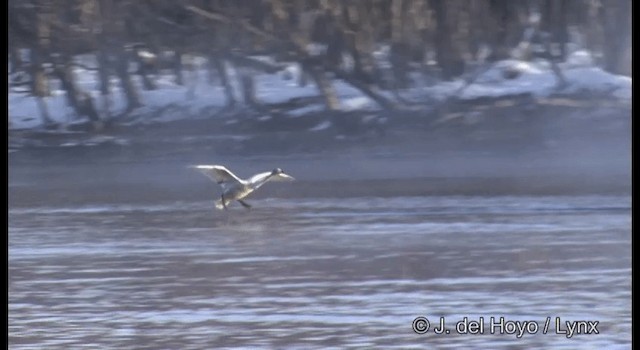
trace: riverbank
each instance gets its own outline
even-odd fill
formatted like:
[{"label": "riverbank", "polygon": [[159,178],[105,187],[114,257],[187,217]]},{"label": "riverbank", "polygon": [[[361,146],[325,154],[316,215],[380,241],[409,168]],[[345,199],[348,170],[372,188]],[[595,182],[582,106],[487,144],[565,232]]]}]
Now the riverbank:
[{"label": "riverbank", "polygon": [[[309,196],[380,196],[509,194],[568,194],[629,193],[631,186],[631,100],[612,98],[610,94],[584,91],[579,93],[539,96],[529,93],[487,95],[471,99],[454,99],[419,108],[410,104],[394,112],[366,109],[329,113],[314,107],[310,99],[303,114],[290,113],[305,107],[296,105],[287,110],[281,103],[265,114],[246,108],[220,111],[196,118],[148,119],[144,122],[115,123],[99,132],[75,129],[49,131],[38,128],[9,130],[9,196],[11,205],[30,204],[38,201],[93,200],[136,201],[211,198],[216,190],[207,179],[186,169],[189,164],[224,164],[242,177],[279,166],[300,179],[294,184],[264,189],[258,196],[304,197]],[[376,188],[359,185],[359,180],[373,180]],[[174,109],[171,113],[178,116],[182,110]]]},{"label": "riverbank", "polygon": [[186,168],[192,164],[224,164],[242,177],[280,166],[299,180],[287,185],[265,186],[255,198],[282,197],[339,197],[362,196],[388,197],[446,195],[531,195],[628,194],[631,188],[630,114],[612,108],[617,113],[597,116],[571,106],[572,113],[557,116],[551,113],[524,128],[491,128],[489,123],[466,130],[464,124],[425,130],[401,127],[389,128],[384,135],[339,137],[328,130],[322,133],[268,132],[249,134],[208,134],[204,124],[164,124],[138,131],[138,135],[127,129],[110,137],[135,140],[124,144],[104,143],[91,146],[26,147],[9,154],[9,201],[11,206],[36,205],[41,202],[56,203],[75,203],[106,202],[125,203],[211,199],[219,190],[208,179]]}]

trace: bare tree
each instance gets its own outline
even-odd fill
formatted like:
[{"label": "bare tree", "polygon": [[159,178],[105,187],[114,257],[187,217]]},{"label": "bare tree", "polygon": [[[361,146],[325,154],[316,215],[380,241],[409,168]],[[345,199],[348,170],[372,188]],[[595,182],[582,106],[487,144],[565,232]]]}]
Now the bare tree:
[{"label": "bare tree", "polygon": [[113,57],[115,66],[115,71],[120,81],[120,85],[124,93],[127,103],[126,111],[131,111],[142,106],[137,89],[133,82],[129,73],[129,56],[125,51],[123,39],[124,35],[124,18],[123,14],[127,9],[127,3],[117,3],[112,0],[101,0],[102,15],[106,16],[107,20],[103,22],[106,31],[109,36],[108,45],[109,51],[113,53]]},{"label": "bare tree", "polygon": [[630,73],[631,69],[630,65],[631,31],[631,0],[612,0],[604,3],[604,35],[606,39],[604,47],[604,68],[612,72],[621,74]]},{"label": "bare tree", "polygon": [[52,6],[51,0],[38,0],[37,5],[39,10],[35,15],[35,19],[36,33],[37,37],[30,51],[31,57],[32,92],[36,97],[41,117],[45,126],[51,126],[55,124],[51,118],[45,98],[50,95],[49,85],[49,81],[44,68],[45,58],[49,53],[51,41],[51,30]]},{"label": "bare tree", "polygon": [[461,74],[464,68],[464,63],[459,52],[453,45],[451,33],[452,33],[450,19],[452,16],[450,9],[450,3],[443,0],[432,0],[432,6],[434,11],[437,24],[435,44],[436,48],[436,59],[441,70],[442,78],[447,80]]},{"label": "bare tree", "polygon": [[[520,40],[532,10],[540,10],[542,21],[538,36],[549,38],[544,42],[560,86],[565,79],[557,64],[565,58],[570,26],[580,26],[588,48],[602,58],[598,63],[611,72],[630,73],[630,39],[631,33],[630,0],[521,0],[371,0],[367,1],[315,0],[188,0],[177,2],[170,0],[139,1],[127,0],[32,0],[24,2],[9,0],[9,58],[14,72],[28,66],[31,90],[37,101],[43,124],[53,124],[47,104],[49,74],[53,74],[67,92],[68,103],[79,114],[88,116],[93,122],[110,119],[110,80],[116,77],[126,102],[126,110],[131,111],[142,105],[138,88],[155,89],[159,74],[174,74],[176,83],[188,87],[187,98],[193,97],[198,76],[194,66],[187,63],[187,56],[203,56],[208,58],[209,82],[221,84],[228,105],[233,106],[240,99],[257,109],[261,106],[256,79],[258,73],[274,74],[290,63],[302,66],[301,83],[308,77],[316,85],[327,110],[341,111],[342,103],[334,82],[339,79],[357,89],[386,109],[401,108],[404,102],[399,92],[410,85],[414,72],[420,70],[426,76],[433,76],[430,63],[433,51],[443,79],[453,79],[463,74],[471,61],[486,58],[478,53],[487,45],[492,53],[488,60],[507,59]],[[101,98],[96,107],[91,95],[81,90],[75,81],[74,68],[78,63],[73,59],[79,52],[96,54]],[[380,48],[390,48],[388,62],[381,63]],[[21,48],[29,48],[30,58],[22,63]],[[266,63],[256,59],[256,55],[272,57],[274,62]],[[241,97],[236,95],[234,79],[238,79]],[[155,54],[147,58],[141,54],[143,48]],[[235,67],[236,75],[230,75],[229,67]],[[137,62],[138,71],[131,70]]]}]

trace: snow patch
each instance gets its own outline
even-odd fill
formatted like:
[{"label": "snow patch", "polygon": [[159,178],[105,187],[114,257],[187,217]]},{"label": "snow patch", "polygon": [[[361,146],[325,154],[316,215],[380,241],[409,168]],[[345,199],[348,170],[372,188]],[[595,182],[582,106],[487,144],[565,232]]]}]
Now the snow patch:
[{"label": "snow patch", "polygon": [[299,117],[310,114],[311,113],[316,113],[321,112],[325,110],[325,106],[318,104],[311,104],[288,112],[289,115],[293,117]]},{"label": "snow patch", "polygon": [[325,120],[314,127],[309,129],[311,131],[320,131],[325,130],[332,126],[332,123],[329,121]]},{"label": "snow patch", "polygon": [[594,67],[594,60],[592,56],[589,52],[582,50],[577,51],[573,52],[567,56],[566,62],[562,63],[560,66],[563,68],[588,67]]},{"label": "snow patch", "polygon": [[[422,104],[427,104],[454,96],[464,99],[483,97],[495,97],[527,93],[543,97],[558,92],[557,80],[547,61],[532,61],[506,60],[494,64],[469,85],[462,80],[422,83],[401,91],[403,98]],[[140,123],[151,122],[162,122],[195,118],[210,118],[213,110],[224,108],[228,102],[224,89],[219,82],[209,83],[209,72],[203,68],[192,72],[184,71],[185,85],[178,85],[172,75],[159,74],[153,77],[158,88],[154,90],[143,90],[139,75],[132,78],[137,87],[143,107],[131,112],[132,119]],[[630,102],[632,80],[628,77],[614,75],[594,66],[594,59],[588,51],[578,50],[568,55],[567,62],[559,64],[567,83],[562,92],[590,92],[608,94],[613,98]],[[298,63],[289,63],[283,72],[276,74],[254,73],[257,99],[269,103],[279,103],[295,98],[320,96],[316,86],[311,80],[302,87],[299,82],[302,70]],[[8,95],[9,130],[40,128],[44,125],[36,99],[17,88],[12,88]],[[103,105],[95,55],[81,55],[73,58],[78,65],[74,69],[78,87],[91,95],[97,108],[101,109]],[[66,94],[56,79],[50,81],[52,95],[44,98],[52,120],[63,125],[86,120],[75,116],[74,112],[68,105]],[[348,111],[379,108],[376,103],[357,89],[341,80],[333,80],[333,85],[344,109]],[[110,113],[116,115],[124,113],[127,102],[116,76],[109,81],[111,92],[108,98]],[[242,101],[242,91],[235,66],[225,61],[225,68],[228,73],[234,97],[238,101]],[[295,117],[324,110],[323,104],[315,103],[293,110],[290,114]],[[374,53],[375,60],[381,64],[389,59],[389,45],[379,47]],[[311,129],[315,131],[331,126],[325,122]],[[199,66],[204,66],[204,58],[195,58]],[[382,91],[385,97],[395,99],[389,91]],[[294,79],[283,80],[283,74],[288,75]],[[423,79],[412,79],[419,83]],[[318,51],[324,47],[317,46]]]},{"label": "snow patch", "polygon": [[370,98],[363,96],[359,96],[361,97],[356,97],[344,99],[342,102],[344,109],[348,111],[355,110],[365,109],[369,109],[375,106],[374,102]]}]

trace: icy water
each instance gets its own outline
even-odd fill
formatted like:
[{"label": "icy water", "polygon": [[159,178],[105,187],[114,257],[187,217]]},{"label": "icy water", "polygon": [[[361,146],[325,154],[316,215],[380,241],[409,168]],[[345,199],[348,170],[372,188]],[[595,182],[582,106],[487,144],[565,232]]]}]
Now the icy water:
[{"label": "icy water", "polygon": [[[349,348],[512,349],[626,349],[631,347],[631,197],[620,195],[516,196],[438,196],[411,197],[259,198],[250,202],[255,206],[250,212],[237,205],[228,212],[214,211],[212,201],[162,201],[134,204],[112,202],[46,203],[9,207],[9,348],[14,349],[216,349],[228,348],[271,349]],[[484,334],[461,334],[464,317],[469,321],[485,320]],[[411,323],[422,315],[432,322],[427,334],[416,334]],[[490,317],[505,317],[504,334],[490,324]],[[570,338],[566,321],[586,321]],[[433,333],[443,316],[450,334]],[[526,325],[528,331],[520,336],[514,325]]]}]

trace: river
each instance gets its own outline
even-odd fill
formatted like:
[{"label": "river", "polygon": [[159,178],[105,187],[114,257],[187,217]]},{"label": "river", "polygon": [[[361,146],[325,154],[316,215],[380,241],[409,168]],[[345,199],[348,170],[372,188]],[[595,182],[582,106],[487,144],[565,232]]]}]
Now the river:
[{"label": "river", "polygon": [[[9,174],[9,316],[9,348],[14,349],[202,349],[245,348],[249,349],[490,348],[627,349],[631,347],[631,198],[628,189],[628,167],[621,168],[622,180],[601,173],[590,177],[526,176],[494,177],[462,169],[448,177],[440,163],[385,157],[359,161],[307,157],[221,160],[243,176],[280,166],[299,179],[295,184],[269,183],[248,201],[254,207],[249,211],[236,204],[228,212],[214,210],[215,185],[185,165],[207,161],[205,156],[123,160],[131,156],[129,149],[107,160],[73,156],[11,154]],[[412,322],[418,317],[427,317],[432,325],[424,335],[414,332]],[[468,322],[484,320],[482,335],[460,323],[466,316]],[[506,329],[491,325],[490,318],[504,317]],[[442,317],[450,334],[434,333]],[[585,321],[571,336],[567,328],[575,321]],[[508,327],[527,326],[524,334]],[[382,176],[372,170],[385,168]]]}]

